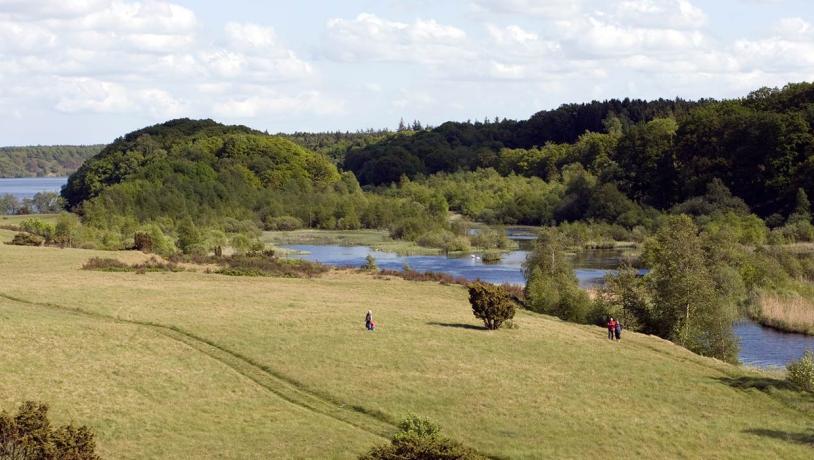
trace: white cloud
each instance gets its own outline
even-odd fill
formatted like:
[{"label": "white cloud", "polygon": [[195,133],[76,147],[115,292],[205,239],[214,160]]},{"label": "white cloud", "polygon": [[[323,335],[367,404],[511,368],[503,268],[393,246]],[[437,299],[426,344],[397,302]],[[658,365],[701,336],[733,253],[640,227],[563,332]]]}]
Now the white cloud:
[{"label": "white cloud", "polygon": [[538,16],[548,18],[560,18],[572,16],[578,14],[582,11],[584,0],[475,0],[472,4],[476,11],[481,11],[489,13],[493,13],[525,16],[526,15]]},{"label": "white cloud", "polygon": [[704,26],[708,20],[706,14],[700,9],[687,0],[625,0],[619,2],[612,14],[620,22],[630,25],[647,28],[660,27],[665,27],[683,29],[688,28],[692,29]]},{"label": "white cloud", "polygon": [[341,61],[350,62],[375,61],[390,61],[432,63],[442,63],[471,56],[471,52],[468,48],[466,32],[456,27],[440,24],[434,20],[417,20],[411,24],[383,19],[373,14],[363,13],[351,20],[336,18],[327,21],[325,46],[330,57]]},{"label": "white cloud", "polygon": [[0,0],[0,59],[4,64],[0,73],[15,82],[16,92],[4,99],[41,104],[63,113],[133,113],[155,118],[180,115],[192,111],[205,114],[211,103],[201,99],[201,95],[214,94],[212,90],[232,82],[241,84],[260,82],[270,85],[283,81],[302,80],[306,86],[314,73],[312,66],[299,58],[279,40],[271,27],[250,23],[228,23],[223,26],[222,39],[204,39],[201,35],[202,27],[192,10],[165,0],[147,0],[140,2],[127,0],[41,1]]},{"label": "white cloud", "polygon": [[213,113],[224,118],[241,119],[253,118],[261,116],[270,116],[274,117],[306,114],[323,115],[330,115],[344,112],[344,102],[338,99],[326,96],[317,91],[307,91],[294,95],[290,95],[268,90],[263,88],[251,88],[251,94],[233,97],[217,102],[212,109]]}]

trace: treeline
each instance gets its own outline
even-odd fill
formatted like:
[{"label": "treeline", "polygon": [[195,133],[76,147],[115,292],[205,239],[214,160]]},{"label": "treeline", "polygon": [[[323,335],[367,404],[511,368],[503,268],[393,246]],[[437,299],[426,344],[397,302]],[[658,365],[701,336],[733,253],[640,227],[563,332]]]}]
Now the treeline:
[{"label": "treeline", "polygon": [[[240,126],[225,126],[210,120],[197,121],[181,119],[139,130],[116,140],[72,175],[62,193],[70,210],[82,215],[84,225],[96,230],[93,239],[98,247],[112,248],[133,247],[135,233],[149,233],[154,240],[170,239],[182,252],[206,252],[218,245],[206,242],[232,238],[239,234],[257,237],[260,229],[278,230],[305,227],[332,229],[387,228],[396,238],[415,239],[434,231],[442,232],[448,229],[446,201],[438,192],[420,196],[383,196],[363,192],[352,173],[341,173],[326,156],[305,149],[283,138],[268,135]],[[445,232],[438,240],[450,239]]]},{"label": "treeline", "polygon": [[13,178],[28,177],[61,176],[67,176],[79,169],[83,162],[100,152],[104,145],[81,145],[77,146],[65,145],[50,146],[0,147],[0,177],[9,177]]},{"label": "treeline", "polygon": [[311,151],[325,155],[330,158],[336,163],[341,163],[348,151],[359,149],[378,143],[395,134],[391,131],[386,129],[380,130],[368,129],[368,130],[352,132],[344,131],[309,133],[309,132],[281,133],[276,135],[285,138]]},{"label": "treeline", "polygon": [[[718,101],[611,101],[565,105],[553,111],[540,112],[527,121],[501,121],[493,123],[446,123],[435,129],[406,136],[389,138],[382,142],[348,152],[343,167],[355,173],[362,184],[386,184],[399,181],[401,177],[416,178],[442,172],[473,171],[479,168],[493,168],[503,175],[514,174],[551,181],[561,179],[566,169],[578,165],[596,177],[600,183],[612,185],[630,199],[643,206],[665,209],[704,193],[708,183],[716,177],[752,209],[775,226],[793,210],[798,189],[814,194],[814,83],[788,84],[784,89],[761,89],[740,100]],[[576,214],[568,220],[583,218]]]},{"label": "treeline", "polygon": [[447,122],[434,129],[417,132],[412,136],[391,137],[380,143],[348,152],[344,164],[345,169],[353,171],[363,185],[396,182],[402,174],[412,178],[419,174],[428,175],[440,172],[454,172],[460,170],[473,170],[480,167],[498,167],[499,155],[502,149],[526,149],[545,145],[549,143],[573,143],[585,132],[605,132],[610,119],[621,128],[661,117],[682,116],[699,103],[679,99],[650,101],[623,99],[613,100],[583,104],[566,104],[555,110],[539,112],[526,121],[503,120],[467,122]]}]

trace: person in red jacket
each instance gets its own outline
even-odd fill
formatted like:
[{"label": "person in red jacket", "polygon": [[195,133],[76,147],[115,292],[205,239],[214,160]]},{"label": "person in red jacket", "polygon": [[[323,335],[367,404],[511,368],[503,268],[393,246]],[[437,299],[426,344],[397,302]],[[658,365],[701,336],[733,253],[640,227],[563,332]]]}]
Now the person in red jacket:
[{"label": "person in red jacket", "polygon": [[607,324],[608,334],[608,339],[613,340],[617,323],[617,322],[614,318],[610,317]]}]

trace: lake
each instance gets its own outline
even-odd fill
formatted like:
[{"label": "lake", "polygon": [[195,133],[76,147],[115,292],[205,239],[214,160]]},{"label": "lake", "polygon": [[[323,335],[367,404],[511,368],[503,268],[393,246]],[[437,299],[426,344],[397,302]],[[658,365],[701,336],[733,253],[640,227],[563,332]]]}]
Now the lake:
[{"label": "lake", "polygon": [[[288,245],[283,247],[300,252],[289,256],[340,267],[360,267],[368,254],[374,255],[379,268],[401,270],[406,263],[411,269],[421,272],[441,272],[471,280],[478,279],[494,283],[509,283],[523,285],[525,281],[521,267],[528,251],[514,251],[507,254],[498,264],[486,264],[473,256],[457,257],[435,256],[401,256],[394,253],[378,251],[366,246],[302,245]],[[765,368],[783,367],[788,363],[799,358],[808,349],[814,350],[814,337],[800,334],[782,333],[749,321],[741,321],[732,328],[740,341],[739,359],[742,364]],[[611,249],[587,250],[572,259],[581,287],[595,287],[600,285],[605,275],[619,266],[623,251]]]},{"label": "lake", "polygon": [[62,186],[67,183],[67,177],[39,177],[35,178],[0,178],[0,195],[10,194],[19,199],[32,198],[36,193],[43,192],[60,192]]}]

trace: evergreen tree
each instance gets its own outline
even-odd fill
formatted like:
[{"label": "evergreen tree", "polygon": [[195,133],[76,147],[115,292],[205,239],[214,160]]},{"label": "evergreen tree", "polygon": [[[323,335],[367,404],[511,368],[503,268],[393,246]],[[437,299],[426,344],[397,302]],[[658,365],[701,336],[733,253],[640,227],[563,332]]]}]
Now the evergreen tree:
[{"label": "evergreen tree", "polygon": [[788,224],[805,223],[811,223],[811,204],[807,195],[804,189],[798,188],[796,196],[796,205],[794,210],[788,219]]}]

